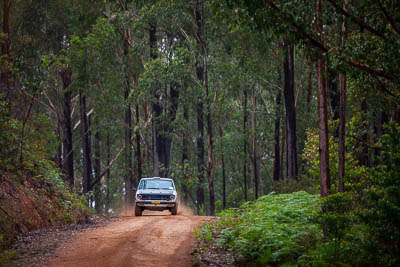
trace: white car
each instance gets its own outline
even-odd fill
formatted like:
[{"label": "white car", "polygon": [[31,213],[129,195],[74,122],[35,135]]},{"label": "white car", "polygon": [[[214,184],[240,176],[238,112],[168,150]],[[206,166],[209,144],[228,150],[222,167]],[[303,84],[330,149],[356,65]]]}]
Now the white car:
[{"label": "white car", "polygon": [[140,180],[138,188],[136,194],[135,212],[135,216],[141,216],[144,209],[151,210],[161,211],[164,210],[169,210],[172,215],[177,215],[178,210],[177,195],[174,183],[172,179],[168,178],[152,177],[154,178],[143,178]]}]

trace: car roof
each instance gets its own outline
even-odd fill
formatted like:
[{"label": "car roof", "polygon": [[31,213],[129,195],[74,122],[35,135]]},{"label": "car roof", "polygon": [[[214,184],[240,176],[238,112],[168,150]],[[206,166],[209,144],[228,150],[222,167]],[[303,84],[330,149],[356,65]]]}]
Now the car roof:
[{"label": "car roof", "polygon": [[155,179],[164,180],[168,180],[172,181],[172,179],[171,178],[167,178],[155,177],[152,177],[148,178],[141,178],[141,180],[148,180]]}]

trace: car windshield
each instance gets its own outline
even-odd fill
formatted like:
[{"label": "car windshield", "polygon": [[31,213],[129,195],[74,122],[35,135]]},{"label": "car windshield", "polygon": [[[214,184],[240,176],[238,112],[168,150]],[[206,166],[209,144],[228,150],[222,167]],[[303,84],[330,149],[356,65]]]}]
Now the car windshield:
[{"label": "car windshield", "polygon": [[142,180],[140,184],[139,189],[158,189],[169,190],[173,190],[173,185],[172,181],[168,180],[161,180],[155,179],[153,180]]}]

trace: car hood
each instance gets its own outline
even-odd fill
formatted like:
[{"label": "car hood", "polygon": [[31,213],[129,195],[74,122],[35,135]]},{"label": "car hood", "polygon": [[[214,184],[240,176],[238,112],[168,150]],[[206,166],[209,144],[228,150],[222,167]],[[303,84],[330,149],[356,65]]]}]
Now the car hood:
[{"label": "car hood", "polygon": [[142,190],[139,190],[138,189],[137,194],[172,194],[176,195],[176,194],[175,190],[170,190],[154,189],[146,189]]}]

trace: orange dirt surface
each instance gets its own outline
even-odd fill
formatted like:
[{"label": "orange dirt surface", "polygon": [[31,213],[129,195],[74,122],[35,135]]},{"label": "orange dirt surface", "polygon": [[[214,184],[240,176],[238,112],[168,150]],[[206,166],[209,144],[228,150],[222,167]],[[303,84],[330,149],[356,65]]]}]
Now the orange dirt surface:
[{"label": "orange dirt surface", "polygon": [[144,211],[142,216],[138,217],[132,216],[123,216],[117,221],[91,231],[78,234],[74,239],[63,245],[56,250],[53,257],[46,264],[46,266],[71,266],[75,267],[120,266],[192,266],[192,254],[196,241],[193,235],[194,229],[206,222],[212,220],[213,217],[180,215],[173,216],[167,211],[160,212]]}]

